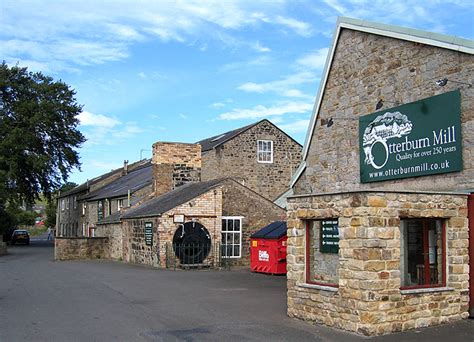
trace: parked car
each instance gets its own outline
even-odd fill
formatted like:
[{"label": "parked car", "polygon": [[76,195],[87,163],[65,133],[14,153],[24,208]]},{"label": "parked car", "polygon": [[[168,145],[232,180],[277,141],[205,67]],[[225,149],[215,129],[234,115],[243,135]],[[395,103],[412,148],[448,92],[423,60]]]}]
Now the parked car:
[{"label": "parked car", "polygon": [[29,234],[27,230],[15,230],[12,235],[11,241],[11,245],[13,245],[16,243],[23,243],[29,246],[30,240]]}]

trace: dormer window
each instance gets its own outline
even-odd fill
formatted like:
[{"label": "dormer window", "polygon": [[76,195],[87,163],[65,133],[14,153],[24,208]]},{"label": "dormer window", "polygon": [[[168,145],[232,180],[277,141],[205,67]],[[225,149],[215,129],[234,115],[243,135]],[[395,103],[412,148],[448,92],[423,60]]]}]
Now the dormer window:
[{"label": "dormer window", "polygon": [[273,163],[273,141],[269,140],[258,140],[257,143],[257,159],[259,163]]}]

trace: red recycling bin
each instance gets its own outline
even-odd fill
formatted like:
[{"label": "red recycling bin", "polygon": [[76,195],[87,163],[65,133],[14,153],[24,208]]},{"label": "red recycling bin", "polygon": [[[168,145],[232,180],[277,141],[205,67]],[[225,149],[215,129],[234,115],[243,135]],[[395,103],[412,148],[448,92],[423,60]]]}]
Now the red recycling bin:
[{"label": "red recycling bin", "polygon": [[287,227],[286,222],[280,221],[276,221],[263,228],[252,235],[251,236],[251,246],[250,253],[251,261],[250,263],[252,271],[261,273],[276,274],[286,274],[286,255]]}]

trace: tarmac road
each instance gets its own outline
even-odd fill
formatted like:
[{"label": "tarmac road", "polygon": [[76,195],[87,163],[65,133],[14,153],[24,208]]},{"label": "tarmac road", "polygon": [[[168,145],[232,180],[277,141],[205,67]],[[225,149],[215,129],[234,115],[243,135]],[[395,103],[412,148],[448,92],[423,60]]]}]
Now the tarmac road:
[{"label": "tarmac road", "polygon": [[288,318],[286,314],[286,289],[285,278],[251,273],[247,271],[170,271],[101,260],[57,262],[53,260],[53,249],[50,242],[32,239],[30,246],[15,246],[9,248],[9,255],[0,258],[0,341],[226,341],[421,341],[474,341],[474,321],[468,320],[448,326],[425,329],[373,339],[364,338],[349,333]]}]

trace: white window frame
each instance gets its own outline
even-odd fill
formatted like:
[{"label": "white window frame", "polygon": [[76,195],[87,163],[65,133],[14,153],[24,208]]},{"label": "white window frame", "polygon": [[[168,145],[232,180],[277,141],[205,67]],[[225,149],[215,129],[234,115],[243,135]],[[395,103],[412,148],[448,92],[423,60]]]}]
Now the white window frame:
[{"label": "white window frame", "polygon": [[117,202],[117,208],[119,212],[121,209],[122,208],[126,205],[124,205],[125,203],[125,199],[118,199]]},{"label": "white window frame", "polygon": [[[243,216],[222,216],[222,220],[230,220],[239,221],[239,231],[224,231],[222,226],[221,229],[221,234],[230,234],[235,235],[233,234],[238,233],[240,234],[239,245],[239,255],[237,256],[226,256],[224,255],[221,257],[226,258],[233,259],[237,259],[242,257],[242,222]],[[221,242],[222,244],[222,240],[221,238]]]},{"label": "white window frame", "polygon": [[[264,163],[269,164],[273,163],[273,141],[271,140],[257,140],[257,162],[260,163]],[[264,154],[270,154],[270,160],[262,160],[260,159],[261,153]],[[269,143],[270,145],[270,149],[265,151],[263,146],[264,146]]]},{"label": "white window frame", "polygon": [[82,205],[82,215],[83,217],[86,213],[86,209],[87,207],[86,202],[83,202]]},{"label": "white window frame", "polygon": [[61,199],[61,211],[64,211],[65,209],[65,199],[63,199],[65,198]]}]

